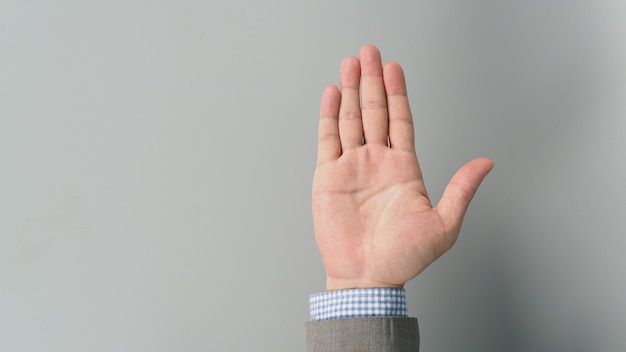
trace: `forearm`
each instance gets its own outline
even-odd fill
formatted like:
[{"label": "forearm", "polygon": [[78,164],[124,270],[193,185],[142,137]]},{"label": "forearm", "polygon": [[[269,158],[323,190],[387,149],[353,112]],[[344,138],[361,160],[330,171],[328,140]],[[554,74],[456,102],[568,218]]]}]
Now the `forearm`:
[{"label": "forearm", "polygon": [[310,297],[310,305],[311,321],[305,324],[307,352],[327,351],[333,352],[368,351],[404,351],[417,352],[419,348],[419,335],[417,319],[408,317],[404,289],[380,288],[371,288],[367,289],[358,289],[331,291],[315,294]]}]

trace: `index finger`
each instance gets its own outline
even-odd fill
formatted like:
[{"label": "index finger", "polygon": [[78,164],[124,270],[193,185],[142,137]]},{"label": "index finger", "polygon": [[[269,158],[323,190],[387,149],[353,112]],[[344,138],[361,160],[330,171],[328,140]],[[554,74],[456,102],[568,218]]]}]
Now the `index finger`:
[{"label": "index finger", "polygon": [[393,149],[399,149],[415,153],[414,136],[414,128],[412,116],[408,99],[405,80],[403,71],[400,65],[395,62],[389,62],[384,67],[383,72],[383,76],[387,98],[387,102],[389,114],[389,133],[390,147]]}]

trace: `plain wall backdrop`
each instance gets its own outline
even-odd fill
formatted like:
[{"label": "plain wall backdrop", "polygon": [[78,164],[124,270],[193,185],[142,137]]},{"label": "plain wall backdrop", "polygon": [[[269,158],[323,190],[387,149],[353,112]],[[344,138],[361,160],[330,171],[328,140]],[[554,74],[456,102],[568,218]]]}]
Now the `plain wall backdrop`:
[{"label": "plain wall backdrop", "polygon": [[380,46],[384,61],[395,60],[404,65],[415,122],[418,156],[434,203],[457,168],[474,157],[489,156],[497,162],[475,198],[456,246],[406,286],[410,313],[420,319],[423,351],[626,351],[626,229],[626,7],[624,1],[528,1],[464,0],[410,1],[228,1],[205,0],[155,1],[1,0],[0,5],[0,351],[304,351],[303,323],[308,319],[308,295],[325,289],[324,272],[315,244],[310,211],[310,186],[315,164],[318,105],[323,86],[338,82],[339,62],[368,42]]}]

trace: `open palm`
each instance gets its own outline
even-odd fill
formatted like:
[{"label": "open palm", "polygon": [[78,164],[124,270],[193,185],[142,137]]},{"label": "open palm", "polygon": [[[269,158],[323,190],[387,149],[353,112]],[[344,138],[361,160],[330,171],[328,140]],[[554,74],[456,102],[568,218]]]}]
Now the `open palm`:
[{"label": "open palm", "polygon": [[383,68],[379,52],[373,45],[361,48],[360,58],[348,57],[341,64],[340,89],[334,86],[326,87],[322,98],[319,130],[318,159],[313,185],[313,212],[316,237],[326,271],[328,290],[371,287],[400,287],[415,276],[452,246],[457,238],[466,209],[480,183],[494,165],[490,159],[477,159],[463,166],[452,179],[436,208],[431,205],[422,178],[414,147],[413,125],[402,68],[396,63],[388,63]]}]

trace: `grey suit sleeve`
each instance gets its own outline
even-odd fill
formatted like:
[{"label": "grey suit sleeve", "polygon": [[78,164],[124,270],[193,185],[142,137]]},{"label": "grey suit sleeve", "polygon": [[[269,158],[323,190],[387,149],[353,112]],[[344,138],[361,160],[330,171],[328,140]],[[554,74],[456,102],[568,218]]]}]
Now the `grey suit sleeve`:
[{"label": "grey suit sleeve", "polygon": [[305,324],[307,352],[364,352],[368,351],[385,352],[419,352],[419,338],[418,323],[416,318],[400,317],[368,317],[366,318],[356,318],[310,321]]}]

